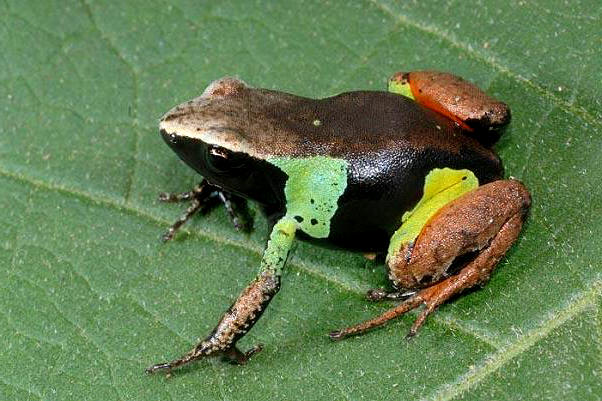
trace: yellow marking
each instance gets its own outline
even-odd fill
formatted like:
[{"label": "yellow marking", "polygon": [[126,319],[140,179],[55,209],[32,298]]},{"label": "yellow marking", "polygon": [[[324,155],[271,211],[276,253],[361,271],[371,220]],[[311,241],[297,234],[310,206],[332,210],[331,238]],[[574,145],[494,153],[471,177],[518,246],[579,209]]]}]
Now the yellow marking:
[{"label": "yellow marking", "polygon": [[479,186],[478,180],[472,171],[466,169],[460,170],[456,170],[448,168],[443,169],[434,169],[426,176],[422,198],[411,211],[404,213],[401,226],[393,235],[391,239],[388,251],[387,258],[388,259],[401,250],[406,244],[414,241],[420,233],[423,227],[436,212],[444,206],[464,194],[471,191]]}]

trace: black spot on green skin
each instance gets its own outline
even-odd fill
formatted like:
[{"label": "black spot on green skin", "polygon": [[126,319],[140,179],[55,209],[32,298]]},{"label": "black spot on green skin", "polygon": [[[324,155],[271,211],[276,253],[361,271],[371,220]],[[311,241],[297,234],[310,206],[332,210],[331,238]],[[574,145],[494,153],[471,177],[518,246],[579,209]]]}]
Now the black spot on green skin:
[{"label": "black spot on green skin", "polygon": [[304,158],[276,158],[268,160],[287,174],[288,178],[285,185],[286,207],[286,216],[292,216],[297,223],[299,229],[314,238],[327,238],[330,231],[330,222],[338,203],[339,198],[344,191],[347,183],[347,163],[343,160],[319,156]]}]

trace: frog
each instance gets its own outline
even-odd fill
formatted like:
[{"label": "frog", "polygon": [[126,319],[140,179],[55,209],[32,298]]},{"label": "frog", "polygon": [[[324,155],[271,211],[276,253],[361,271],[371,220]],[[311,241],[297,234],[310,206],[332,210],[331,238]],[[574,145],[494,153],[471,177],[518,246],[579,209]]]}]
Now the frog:
[{"label": "frog", "polygon": [[396,304],[377,317],[328,333],[336,341],[377,327],[423,305],[407,336],[414,336],[437,307],[468,289],[485,285],[499,262],[518,238],[531,206],[531,196],[524,184],[515,178],[505,179],[503,164],[492,148],[512,118],[509,107],[467,80],[448,72],[425,70],[392,74],[386,91],[358,90],[316,100],[270,89],[255,88],[236,78],[226,76],[211,83],[200,96],[174,107],[160,118],[159,134],[182,161],[201,175],[203,181],[192,190],[178,194],[162,193],[159,199],[166,202],[190,201],[190,206],[162,237],[167,242],[195,214],[216,203],[223,203],[236,228],[244,227],[241,213],[247,200],[255,202],[268,221],[270,232],[257,274],[234,301],[211,332],[183,357],[149,366],[147,372],[167,371],[204,358],[220,355],[234,364],[244,364],[263,347],[258,345],[242,352],[236,344],[255,324],[279,290],[286,262],[296,238],[357,252],[386,254],[385,263],[392,288],[368,290],[368,300],[393,300]]}]

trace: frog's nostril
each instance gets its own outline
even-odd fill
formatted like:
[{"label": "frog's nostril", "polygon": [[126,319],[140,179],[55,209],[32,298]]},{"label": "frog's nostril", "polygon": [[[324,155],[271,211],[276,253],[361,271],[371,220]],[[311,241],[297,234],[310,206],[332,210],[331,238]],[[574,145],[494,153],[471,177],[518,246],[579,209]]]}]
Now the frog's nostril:
[{"label": "frog's nostril", "polygon": [[164,129],[160,129],[160,133],[163,138],[166,142],[171,143],[173,144],[177,142],[177,137],[175,133],[169,133]]}]

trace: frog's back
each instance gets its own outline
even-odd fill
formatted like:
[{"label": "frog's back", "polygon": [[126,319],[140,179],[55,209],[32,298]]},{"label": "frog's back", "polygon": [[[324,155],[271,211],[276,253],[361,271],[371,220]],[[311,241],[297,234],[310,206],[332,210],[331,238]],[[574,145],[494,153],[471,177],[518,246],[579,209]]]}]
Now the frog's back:
[{"label": "frog's back", "polygon": [[[270,149],[271,154],[304,157],[319,155],[347,160],[349,168],[347,188],[339,200],[337,210],[331,223],[330,241],[341,246],[365,249],[383,249],[393,232],[399,227],[403,213],[413,208],[422,195],[425,177],[432,169],[448,167],[473,171],[481,183],[497,180],[504,174],[501,162],[495,153],[468,136],[451,120],[419,105],[406,97],[386,92],[368,91],[347,92],[330,98],[315,100],[292,96],[284,102],[280,93],[277,102],[270,106],[271,91],[260,90],[259,95],[266,97],[265,101],[249,104],[248,115],[258,114],[266,118],[265,128],[255,127],[249,131],[254,135],[264,135],[264,140],[252,142]],[[262,121],[251,117],[248,121]],[[277,142],[271,143],[272,138],[278,138]],[[268,134],[273,128],[274,136]]]},{"label": "frog's back", "polygon": [[230,150],[261,160],[281,157],[304,158],[314,156],[326,156],[345,160],[348,164],[348,182],[344,193],[339,199],[338,208],[331,222],[330,240],[338,245],[369,248],[385,247],[390,236],[398,227],[404,212],[411,209],[421,197],[425,177],[434,168],[466,168],[472,170],[482,183],[500,178],[503,172],[499,158],[490,150],[468,136],[452,121],[419,105],[406,97],[388,92],[368,91],[350,92],[324,99],[311,99],[275,91],[252,88],[233,80],[235,87],[224,94],[219,91],[222,87],[218,85],[209,93],[175,108],[162,118],[164,128],[212,145],[224,146]]},{"label": "frog's back", "polygon": [[238,86],[229,94],[204,94],[199,97],[174,108],[161,119],[162,128],[186,137],[195,138],[209,144],[223,146],[232,151],[239,152],[261,159],[268,159],[272,157],[304,157],[318,155],[337,157],[346,159],[358,155],[390,149],[442,148],[460,151],[465,139],[455,137],[462,132],[450,120],[420,106],[406,97],[383,91],[361,91],[349,92],[323,99],[311,99],[281,92],[249,87],[239,81],[233,80]]},{"label": "frog's back", "polygon": [[458,152],[463,144],[463,140],[454,137],[462,132],[453,122],[440,115],[422,107],[410,99],[393,93],[378,91],[361,91],[349,92],[328,98],[315,100],[261,89],[255,89],[249,94],[250,98],[240,109],[246,115],[238,117],[246,120],[246,132],[255,148],[254,152],[264,157],[268,155],[279,156],[293,156],[324,155],[343,158],[395,148],[443,148]]},{"label": "frog's back", "polygon": [[426,175],[434,168],[468,169],[474,172],[481,184],[499,179],[503,176],[503,168],[500,160],[495,153],[468,136],[452,121],[420,106],[405,97],[384,92],[351,92],[314,103],[308,103],[307,109],[297,115],[297,123],[311,116],[315,118],[314,128],[301,135],[308,140],[303,154],[321,154],[325,152],[328,156],[345,159],[349,165],[348,186],[339,200],[339,207],[332,221],[330,240],[339,245],[368,249],[378,249],[388,242],[391,235],[399,226],[403,213],[413,208],[421,197]]}]

